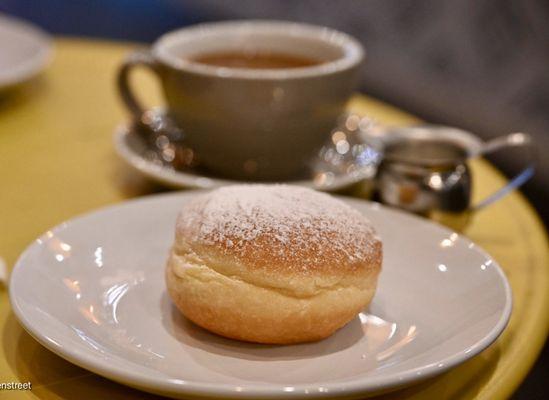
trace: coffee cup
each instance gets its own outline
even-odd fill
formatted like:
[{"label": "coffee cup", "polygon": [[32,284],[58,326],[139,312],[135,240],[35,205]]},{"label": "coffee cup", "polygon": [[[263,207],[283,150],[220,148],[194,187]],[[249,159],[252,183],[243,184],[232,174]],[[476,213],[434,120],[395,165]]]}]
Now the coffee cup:
[{"label": "coffee cup", "polygon": [[140,120],[144,111],[129,83],[129,72],[136,66],[147,66],[160,80],[169,115],[184,132],[186,144],[198,155],[202,165],[213,173],[230,178],[250,180],[285,180],[297,177],[305,171],[311,158],[329,136],[357,84],[359,67],[364,57],[364,51],[359,42],[346,34],[328,28],[298,23],[270,21],[239,21],[233,22],[207,23],[177,30],[160,37],[148,51],[138,51],[129,56],[119,70],[118,83],[121,96],[134,119]]}]

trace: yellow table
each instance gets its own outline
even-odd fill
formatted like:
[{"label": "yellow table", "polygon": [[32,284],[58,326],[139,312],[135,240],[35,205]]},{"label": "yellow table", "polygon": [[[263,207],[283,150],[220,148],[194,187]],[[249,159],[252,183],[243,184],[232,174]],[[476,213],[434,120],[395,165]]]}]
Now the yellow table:
[{"label": "yellow table", "polygon": [[[126,117],[114,90],[115,70],[131,45],[81,40],[59,39],[54,62],[41,78],[15,92],[0,95],[0,174],[2,186],[0,197],[0,254],[11,268],[19,254],[32,240],[51,226],[100,206],[161,189],[133,174],[115,156],[111,142],[113,128]],[[512,286],[515,303],[510,324],[502,336],[489,348],[468,362],[441,376],[414,387],[388,395],[387,398],[412,399],[497,399],[509,397],[524,378],[537,356],[549,330],[549,267],[545,232],[535,212],[519,193],[513,193],[497,204],[476,215],[464,233],[491,253],[504,269]],[[155,397],[119,385],[70,364],[39,345],[19,325],[10,309],[6,290],[0,288],[0,381],[32,382],[32,391],[0,392],[0,397],[10,399],[126,399]],[[383,124],[412,124],[416,119],[389,106],[365,97],[357,97],[350,106],[359,113],[367,113]],[[504,183],[504,178],[485,161],[476,161],[472,167],[476,186],[475,195],[478,199]],[[144,75],[136,77],[150,93],[149,98],[159,100],[159,95],[153,79]]]}]

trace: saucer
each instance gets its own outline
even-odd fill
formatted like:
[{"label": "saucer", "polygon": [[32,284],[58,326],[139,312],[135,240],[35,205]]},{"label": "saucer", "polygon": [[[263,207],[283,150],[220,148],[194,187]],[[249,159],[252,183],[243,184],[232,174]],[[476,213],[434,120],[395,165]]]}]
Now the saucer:
[{"label": "saucer", "polygon": [[46,67],[52,57],[53,49],[51,38],[44,32],[40,29],[28,23],[15,18],[0,13],[0,91],[31,79]]},{"label": "saucer", "polygon": [[[364,180],[373,180],[379,163],[381,159],[380,154],[373,146],[364,142],[365,135],[358,123],[360,117],[352,115],[346,115],[341,118],[337,127],[328,135],[326,144],[309,163],[308,177],[302,177],[287,181],[278,182],[308,187],[318,190],[330,192],[344,189]],[[161,184],[173,188],[202,189],[212,189],[223,186],[242,183],[242,181],[223,178],[203,172],[200,168],[193,166],[185,166],[177,169],[170,163],[158,157],[156,149],[138,133],[135,122],[128,122],[118,126],[114,133],[114,146],[117,153],[131,168],[148,178]],[[162,121],[167,118],[164,110],[159,108],[146,111],[146,117],[150,120],[158,119]]]},{"label": "saucer", "polygon": [[9,295],[14,313],[25,329],[46,348],[75,364],[113,380],[146,391],[178,398],[274,399],[359,398],[413,384],[446,371],[479,353],[493,342],[504,329],[510,317],[512,300],[510,287],[497,262],[470,240],[430,221],[370,202],[342,197],[343,201],[369,218],[383,241],[383,265],[376,294],[370,306],[359,313],[350,323],[330,337],[318,342],[284,346],[250,344],[217,336],[194,325],[183,317],[172,304],[166,293],[164,267],[173,239],[174,222],[181,207],[197,196],[196,190],[145,197],[101,209],[65,222],[47,232],[32,243],[19,258],[11,275]]}]

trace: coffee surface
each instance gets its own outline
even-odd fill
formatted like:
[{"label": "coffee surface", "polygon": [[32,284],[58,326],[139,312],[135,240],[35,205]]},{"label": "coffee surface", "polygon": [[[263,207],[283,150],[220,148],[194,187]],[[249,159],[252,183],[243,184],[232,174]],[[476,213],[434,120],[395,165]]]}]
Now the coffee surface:
[{"label": "coffee surface", "polygon": [[192,57],[190,60],[197,63],[215,66],[235,68],[258,69],[276,69],[297,68],[314,66],[323,63],[321,61],[305,57],[282,53],[262,52],[238,52],[220,52],[203,54]]}]

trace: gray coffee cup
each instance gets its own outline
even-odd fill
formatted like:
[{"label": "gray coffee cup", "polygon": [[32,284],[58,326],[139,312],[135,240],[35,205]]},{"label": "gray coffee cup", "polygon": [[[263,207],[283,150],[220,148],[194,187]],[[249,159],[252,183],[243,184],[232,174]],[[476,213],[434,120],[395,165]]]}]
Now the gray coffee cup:
[{"label": "gray coffee cup", "polygon": [[[305,170],[310,159],[326,140],[356,87],[358,69],[364,57],[364,50],[358,41],[343,33],[327,28],[297,23],[269,21],[239,21],[204,24],[178,30],[160,37],[148,52],[137,52],[129,56],[120,69],[118,78],[120,91],[125,104],[136,119],[142,118],[143,109],[130,88],[129,73],[134,66],[143,65],[149,67],[160,80],[170,115],[183,130],[187,144],[198,154],[203,165],[217,174],[231,178],[253,180],[282,180],[294,178]],[[191,60],[198,55],[242,50],[285,54],[319,60],[319,64],[297,68],[253,69],[208,65]]]}]

